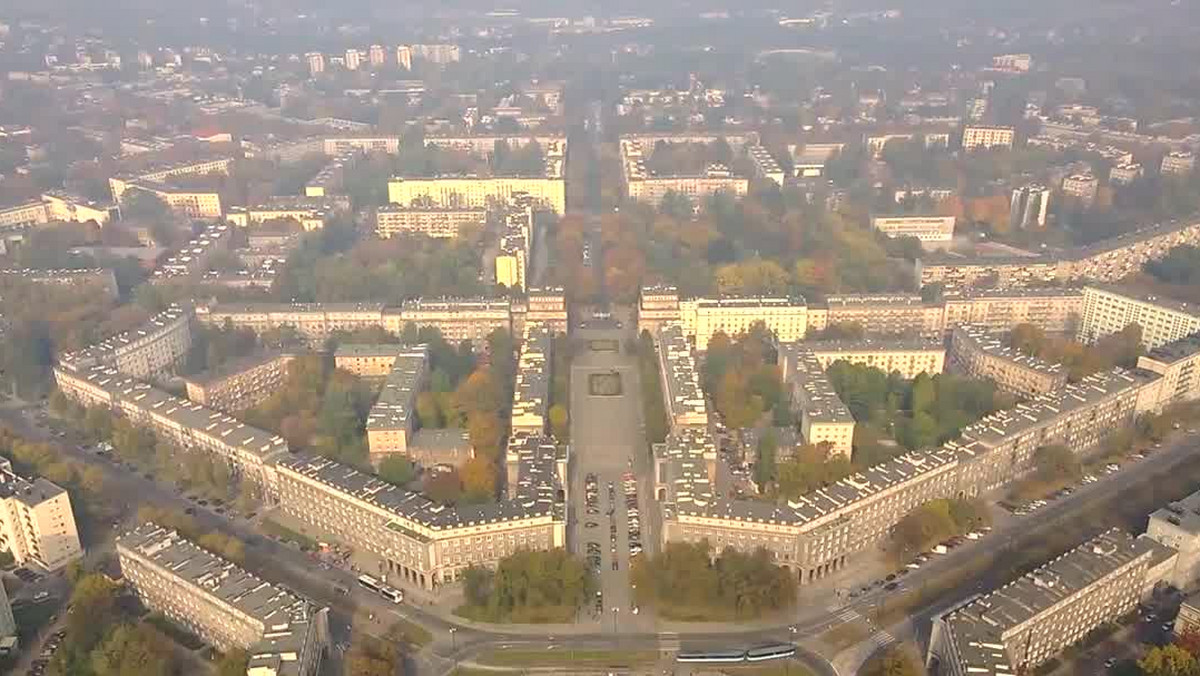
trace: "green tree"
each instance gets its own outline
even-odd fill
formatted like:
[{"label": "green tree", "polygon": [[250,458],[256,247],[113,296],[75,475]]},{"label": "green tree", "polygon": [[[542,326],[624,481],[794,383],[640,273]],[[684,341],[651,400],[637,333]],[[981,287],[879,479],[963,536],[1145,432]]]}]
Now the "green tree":
[{"label": "green tree", "polygon": [[910,650],[900,647],[890,647],[880,656],[869,661],[865,666],[862,676],[922,676],[925,672],[924,667]]},{"label": "green tree", "polygon": [[1195,657],[1176,645],[1153,646],[1137,664],[1145,676],[1196,676],[1200,671],[1200,665]]},{"label": "green tree", "polygon": [[457,470],[429,472],[424,481],[422,491],[429,499],[441,504],[448,505],[456,503],[462,495],[462,483]]},{"label": "green tree", "polygon": [[777,436],[773,430],[769,430],[759,439],[756,450],[756,457],[754,469],[754,475],[756,483],[762,491],[776,476],[776,460],[778,448]]},{"label": "green tree", "polygon": [[[133,676],[143,674],[154,674],[171,675],[176,669],[174,655],[168,639],[152,626],[144,623],[135,626],[127,625],[118,625],[91,654],[91,666],[95,676]],[[102,622],[97,622],[102,626],[107,626]]]},{"label": "green tree", "polygon": [[569,423],[567,409],[563,404],[559,403],[550,407],[548,414],[549,422],[551,431],[557,439],[561,441],[566,440],[569,436]]},{"label": "green tree", "polygon": [[406,457],[396,454],[390,454],[379,463],[378,476],[383,480],[398,486],[404,486],[411,482],[416,476],[416,469],[411,461]]},{"label": "green tree", "polygon": [[249,657],[248,653],[244,650],[240,649],[234,649],[225,654],[217,665],[217,676],[245,676]]}]

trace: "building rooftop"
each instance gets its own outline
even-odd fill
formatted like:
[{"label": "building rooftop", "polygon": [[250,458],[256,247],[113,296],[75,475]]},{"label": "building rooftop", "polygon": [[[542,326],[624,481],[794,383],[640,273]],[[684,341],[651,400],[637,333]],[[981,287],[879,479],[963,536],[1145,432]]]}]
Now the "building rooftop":
[{"label": "building rooftop", "polygon": [[429,353],[426,344],[413,347],[400,349],[375,403],[370,410],[366,423],[366,430],[410,429],[413,425],[415,412],[414,403],[428,368]]},{"label": "building rooftop", "polygon": [[177,321],[189,321],[191,309],[173,304],[138,327],[115,335],[77,351],[60,355],[58,359],[60,364],[70,369],[88,368],[96,364],[107,364],[125,351],[145,340],[151,340],[161,332],[173,329]]},{"label": "building rooftop", "polygon": [[854,419],[850,411],[841,400],[825,373],[823,366],[812,351],[802,347],[789,356],[790,361],[788,371],[793,393],[793,402],[802,407],[805,417],[814,422],[825,423],[853,423]]},{"label": "building rooftop", "polygon": [[669,404],[672,419],[678,420],[687,416],[703,416],[707,422],[707,408],[691,346],[684,334],[682,326],[676,323],[671,323],[660,328],[658,336],[659,357],[662,367],[665,394]]},{"label": "building rooftop", "polygon": [[953,611],[945,617],[962,664],[967,673],[992,674],[1012,674],[1017,673],[1003,647],[1003,636],[1038,615],[1066,601],[1074,595],[1140,557],[1151,555],[1151,544],[1113,528],[1020,578]]},{"label": "building rooftop", "polygon": [[989,332],[984,328],[976,326],[956,326],[953,330],[953,341],[965,341],[979,351],[1032,371],[1044,374],[1055,375],[1065,372],[1061,364],[1048,362],[1015,349],[1006,344],[1003,335]]},{"label": "building rooftop", "polygon": [[526,325],[525,334],[516,372],[510,417],[515,421],[524,416],[534,416],[545,420],[549,404],[550,376],[553,342],[553,334],[545,324],[540,322],[532,322]]},{"label": "building rooftop", "polygon": [[296,656],[303,652],[308,632],[316,629],[311,620],[317,609],[310,602],[285,588],[266,582],[232,563],[205,550],[173,531],[152,523],[146,523],[118,537],[116,546],[138,554],[223,605],[233,608],[263,625],[264,638],[247,650],[253,660],[270,660],[273,654],[279,662],[278,676],[302,676]]},{"label": "building rooftop", "polygon": [[1158,307],[1188,315],[1200,319],[1200,304],[1181,301],[1157,294],[1148,292],[1139,288],[1135,285],[1123,283],[1119,285],[1106,283],[1089,283],[1084,291],[1094,290],[1130,299],[1152,304]]}]

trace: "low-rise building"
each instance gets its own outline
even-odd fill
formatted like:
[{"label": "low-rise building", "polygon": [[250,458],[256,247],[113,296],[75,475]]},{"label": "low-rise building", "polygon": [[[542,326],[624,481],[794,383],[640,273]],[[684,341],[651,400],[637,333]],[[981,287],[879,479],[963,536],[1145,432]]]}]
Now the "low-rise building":
[{"label": "low-rise building", "polygon": [[429,357],[427,345],[399,349],[377,399],[370,411],[366,423],[366,431],[371,463],[377,465],[390,455],[407,455],[407,449],[417,421],[416,400],[428,377]]},{"label": "low-rise building", "polygon": [[316,676],[329,643],[328,608],[320,608],[289,590],[262,580],[235,565],[201,548],[173,531],[148,522],[118,537],[116,547],[124,580],[144,604],[224,652],[236,649],[246,650],[249,658],[247,676]]},{"label": "low-rise building", "polygon": [[952,244],[957,219],[953,216],[876,216],[871,219],[872,228],[892,238],[905,237],[913,237],[919,240],[924,249],[946,249]]},{"label": "low-rise building", "polygon": [[781,188],[784,184],[785,175],[780,165],[765,147],[760,145],[755,145],[747,148],[747,152],[755,171],[756,176],[773,182]]},{"label": "low-rise building", "polygon": [[746,195],[750,182],[744,177],[734,176],[726,166],[713,164],[707,167],[704,172],[697,174],[660,176],[652,173],[646,167],[643,147],[641,141],[623,138],[619,141],[626,194],[632,199],[657,206],[668,193],[676,193],[690,198],[695,201],[717,193],[725,193],[735,196]]},{"label": "low-rise building", "polygon": [[1200,334],[1193,334],[1179,340],[1155,348],[1138,358],[1137,368],[1158,374],[1162,377],[1159,393],[1159,408],[1163,408],[1200,398]]},{"label": "low-rise building", "polygon": [[486,220],[487,213],[485,208],[420,208],[395,205],[387,205],[376,209],[376,234],[383,239],[402,234],[419,234],[436,238],[454,238],[458,236],[463,227],[481,228]]},{"label": "low-rise building", "polygon": [[512,331],[514,335],[523,335],[527,324],[538,322],[555,334],[566,333],[568,329],[568,311],[564,287],[533,287],[526,290],[524,303],[514,302],[512,309]]},{"label": "low-rise building", "polygon": [[1134,162],[1130,162],[1113,166],[1110,171],[1109,178],[1110,183],[1117,185],[1129,185],[1140,179],[1144,174],[1144,170],[1141,164]]},{"label": "low-rise building", "polygon": [[954,369],[972,378],[990,380],[1001,390],[1023,397],[1033,397],[1047,393],[1065,386],[1068,372],[1059,364],[1053,364],[1023,353],[1007,345],[1000,334],[990,333],[978,327],[968,326],[956,326],[951,333],[950,362]]},{"label": "low-rise building", "polygon": [[[48,571],[56,571],[81,558],[83,553],[69,495],[65,489],[42,477],[29,479],[18,476],[13,470],[9,460],[0,457],[0,550],[9,551],[18,566],[35,566]],[[0,621],[0,638],[6,635]]]},{"label": "low-rise building", "polygon": [[469,431],[461,428],[445,428],[439,429],[423,428],[417,430],[412,436],[406,452],[407,457],[414,463],[422,467],[431,468],[441,466],[461,468],[467,461],[475,457],[475,450],[470,441]]},{"label": "low-rise building", "polygon": [[282,386],[288,375],[289,366],[298,355],[272,352],[250,356],[225,365],[215,370],[184,378],[187,396],[190,401],[222,411],[231,413],[252,407],[268,398]]},{"label": "low-rise building", "polygon": [[[420,178],[410,177],[394,177],[388,182],[389,202],[403,206],[432,202],[436,207],[458,209],[484,209],[491,202],[509,203],[515,197],[527,195],[537,204],[560,214],[565,213],[565,184],[560,169],[548,170],[547,176],[443,177]],[[556,161],[561,165],[561,157]]]},{"label": "low-rise building", "polygon": [[335,198],[323,197],[312,198],[307,197],[277,196],[271,198],[265,203],[246,208],[232,206],[225,215],[227,222],[240,227],[251,227],[275,220],[292,220],[299,224],[306,232],[322,229],[330,217],[348,205]]},{"label": "low-rise building", "polygon": [[934,676],[1003,675],[1030,672],[1084,638],[1097,627],[1116,620],[1136,608],[1154,553],[1153,545],[1114,529],[1101,534],[1032,572],[992,592],[978,597],[935,618],[927,660],[927,671]]},{"label": "low-rise building", "polygon": [[396,344],[339,344],[334,352],[334,360],[335,368],[347,371],[362,378],[386,378],[391,372],[397,358],[405,352],[405,348]]}]

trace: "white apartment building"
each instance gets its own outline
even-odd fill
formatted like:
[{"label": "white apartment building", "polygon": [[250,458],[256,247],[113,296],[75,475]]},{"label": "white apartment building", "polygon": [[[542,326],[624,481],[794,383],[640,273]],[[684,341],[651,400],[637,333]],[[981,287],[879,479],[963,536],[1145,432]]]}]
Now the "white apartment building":
[{"label": "white apartment building", "polygon": [[35,565],[49,571],[59,570],[83,555],[69,495],[64,489],[43,478],[26,479],[14,474],[10,460],[0,458],[0,548],[10,552],[19,566]]},{"label": "white apartment building", "polygon": [[697,350],[704,351],[713,335],[720,331],[731,337],[746,333],[755,323],[762,322],[780,342],[792,342],[803,338],[807,330],[807,305],[802,298],[774,297],[753,297],[731,298],[702,298],[680,301],[680,318],[685,334],[693,339]]},{"label": "white apartment building", "polygon": [[907,236],[914,237],[920,241],[924,249],[948,248],[953,239],[957,219],[953,216],[875,216],[871,222],[873,228],[892,238]]},{"label": "white apartment building", "polygon": [[1013,127],[985,126],[969,126],[964,128],[962,146],[964,150],[989,149],[1012,149],[1015,134]]},{"label": "white apartment building", "polygon": [[1142,344],[1145,349],[1150,350],[1182,339],[1200,330],[1200,309],[1195,306],[1158,296],[1140,294],[1124,290],[1117,286],[1096,284],[1085,287],[1083,311],[1077,337],[1083,343],[1093,343],[1108,335],[1119,332],[1134,322],[1142,329]]}]

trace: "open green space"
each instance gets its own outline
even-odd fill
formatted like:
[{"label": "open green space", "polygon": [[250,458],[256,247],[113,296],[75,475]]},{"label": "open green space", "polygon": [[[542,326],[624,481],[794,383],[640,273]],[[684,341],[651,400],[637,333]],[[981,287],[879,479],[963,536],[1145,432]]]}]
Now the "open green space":
[{"label": "open green space", "polygon": [[813,676],[813,672],[799,662],[794,660],[773,662],[768,665],[759,665],[739,667],[724,667],[719,671],[730,676]]},{"label": "open green space", "polygon": [[558,666],[628,668],[653,663],[659,659],[658,653],[652,650],[632,651],[608,650],[494,650],[483,654],[477,661],[484,665],[508,667],[551,667]]},{"label": "open green space", "polygon": [[589,394],[593,396],[618,396],[622,394],[623,390],[622,380],[620,374],[616,372],[604,373],[589,374],[588,381]]},{"label": "open green space", "polygon": [[411,621],[400,618],[397,618],[389,629],[388,634],[389,638],[418,647],[426,645],[432,642],[433,638],[432,634],[422,626]]}]

